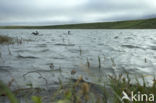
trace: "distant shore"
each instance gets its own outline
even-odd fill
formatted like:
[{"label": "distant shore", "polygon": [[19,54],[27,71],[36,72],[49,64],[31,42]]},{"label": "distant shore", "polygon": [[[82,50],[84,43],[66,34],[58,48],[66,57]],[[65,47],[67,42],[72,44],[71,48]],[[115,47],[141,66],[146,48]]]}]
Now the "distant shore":
[{"label": "distant shore", "polygon": [[58,25],[40,26],[0,26],[0,29],[156,29],[156,18],[152,18],[152,19],[135,20],[124,21],[108,22],[103,22],[91,23],[75,24]]}]

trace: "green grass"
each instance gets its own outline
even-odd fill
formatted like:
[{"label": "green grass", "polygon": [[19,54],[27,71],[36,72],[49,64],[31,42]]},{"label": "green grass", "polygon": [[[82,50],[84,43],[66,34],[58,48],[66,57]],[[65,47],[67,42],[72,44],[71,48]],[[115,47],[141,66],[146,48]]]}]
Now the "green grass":
[{"label": "green grass", "polygon": [[19,103],[15,96],[8,87],[4,84],[2,83],[4,82],[0,81],[0,95],[6,95],[10,101],[10,103]]},{"label": "green grass", "polygon": [[152,19],[135,20],[124,21],[108,22],[102,22],[92,23],[76,24],[58,25],[54,25],[44,26],[1,26],[0,28],[3,29],[155,29],[156,27],[156,18],[152,18]]}]

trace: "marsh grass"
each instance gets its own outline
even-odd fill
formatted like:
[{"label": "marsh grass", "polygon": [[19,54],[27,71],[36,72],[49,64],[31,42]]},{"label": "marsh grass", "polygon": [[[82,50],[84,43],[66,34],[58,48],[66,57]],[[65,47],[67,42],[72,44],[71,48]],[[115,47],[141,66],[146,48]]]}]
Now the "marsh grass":
[{"label": "marsh grass", "polygon": [[20,38],[16,37],[18,38],[13,38],[8,36],[0,35],[0,44],[16,44],[14,43],[18,44],[22,44],[24,40],[25,41],[32,41],[32,40]]},{"label": "marsh grass", "polygon": [[101,60],[100,56],[98,56],[98,60],[99,66],[99,72],[101,68]]},{"label": "marsh grass", "polygon": [[88,57],[87,60],[87,67],[90,68],[90,63]]},{"label": "marsh grass", "polygon": [[[122,97],[122,92],[125,91],[129,96],[133,90],[134,93],[138,93],[139,92],[145,94],[152,94],[156,95],[156,82],[154,78],[153,81],[152,86],[147,86],[147,82],[146,84],[144,76],[142,76],[142,80],[143,84],[140,83],[137,77],[136,79],[135,77],[136,83],[132,83],[131,81],[131,77],[130,79],[129,74],[126,74],[126,78],[125,76],[122,75],[124,74],[121,74],[116,77],[110,76],[109,74],[110,82],[110,88],[111,86],[113,90],[116,94],[117,95],[114,99],[114,103],[119,103],[121,102],[121,98],[117,98],[118,95],[118,97]],[[134,101],[133,101],[133,103],[143,103],[147,101],[140,102]],[[128,101],[124,101],[124,103],[131,103]],[[154,103],[152,102],[147,102],[150,103]],[[156,98],[155,99],[156,101]]]},{"label": "marsh grass", "polygon": [[5,36],[0,35],[0,44],[9,44],[13,43],[13,39],[11,37]]},{"label": "marsh grass", "polygon": [[10,103],[19,103],[15,96],[7,86],[3,83],[2,82],[1,80],[0,83],[0,95],[6,95],[10,101]]},{"label": "marsh grass", "polygon": [[[52,97],[51,98],[51,101],[55,103],[111,103],[131,103],[128,101],[121,101],[122,93],[124,90],[129,96],[131,91],[135,92],[136,94],[139,90],[140,93],[148,94],[152,94],[156,95],[156,80],[154,77],[152,86],[147,86],[145,79],[142,75],[142,79],[143,83],[142,85],[136,78],[136,82],[135,84],[131,82],[131,78],[130,78],[129,74],[121,74],[117,76],[112,75],[108,75],[108,86],[105,85],[107,84],[101,85],[95,84],[85,81],[81,75],[78,79],[73,79],[68,83],[65,85],[59,78],[59,83],[60,85],[58,89],[53,93],[52,93],[53,95],[48,98]],[[16,98],[12,92],[7,88],[8,87],[1,82],[0,83],[0,93],[6,94],[11,102],[12,103],[18,103],[17,99]],[[32,96],[32,101],[35,103],[42,103],[42,98],[44,97],[38,96]],[[135,101],[132,103],[145,103],[143,102],[139,102]],[[152,102],[147,102],[150,103],[154,103]],[[32,90],[33,92],[33,87]],[[109,85],[109,89],[108,87]]]},{"label": "marsh grass", "polygon": [[82,54],[82,50],[80,46],[79,47],[80,57]]}]

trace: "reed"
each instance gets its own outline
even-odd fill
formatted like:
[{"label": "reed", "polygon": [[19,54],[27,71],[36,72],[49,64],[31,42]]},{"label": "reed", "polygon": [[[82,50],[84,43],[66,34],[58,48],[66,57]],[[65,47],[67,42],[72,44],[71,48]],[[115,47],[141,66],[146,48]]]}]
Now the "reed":
[{"label": "reed", "polygon": [[99,72],[101,68],[101,61],[100,56],[98,56],[98,60],[99,66]]},{"label": "reed", "polygon": [[115,62],[113,58],[111,58],[112,66],[115,67],[116,67],[116,66]]},{"label": "reed", "polygon": [[79,47],[80,57],[82,54],[82,50],[80,46]]},{"label": "reed", "polygon": [[2,54],[0,50],[0,59],[2,56]]},{"label": "reed", "polygon": [[12,55],[11,51],[8,45],[8,49],[9,55]]},{"label": "reed", "polygon": [[7,86],[1,81],[0,82],[0,95],[6,95],[10,101],[10,103],[19,103],[15,96]]},{"label": "reed", "polygon": [[90,63],[88,57],[87,58],[87,65],[89,69],[90,67]]}]

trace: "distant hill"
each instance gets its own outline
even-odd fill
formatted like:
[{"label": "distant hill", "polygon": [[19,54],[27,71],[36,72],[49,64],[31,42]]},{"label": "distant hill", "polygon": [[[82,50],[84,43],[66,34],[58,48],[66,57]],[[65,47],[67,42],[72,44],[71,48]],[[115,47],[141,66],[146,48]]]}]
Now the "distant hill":
[{"label": "distant hill", "polygon": [[60,25],[43,26],[0,26],[1,29],[156,29],[156,18],[151,18],[153,19],[136,20],[123,21],[109,22],[102,22],[92,23],[76,24]]}]

